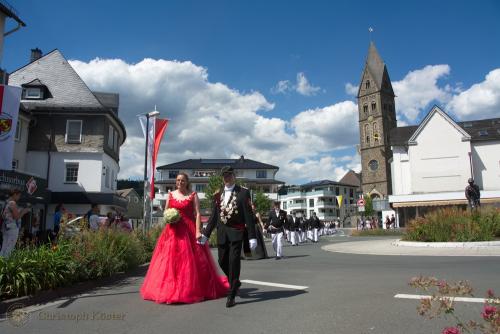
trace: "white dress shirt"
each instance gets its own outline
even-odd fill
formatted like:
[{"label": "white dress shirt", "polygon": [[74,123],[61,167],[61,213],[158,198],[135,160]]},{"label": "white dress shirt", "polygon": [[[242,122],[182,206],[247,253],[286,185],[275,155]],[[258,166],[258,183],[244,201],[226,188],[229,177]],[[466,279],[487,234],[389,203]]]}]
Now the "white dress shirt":
[{"label": "white dress shirt", "polygon": [[225,205],[228,203],[230,197],[232,192],[234,189],[235,185],[234,185],[230,187],[225,186],[224,189],[224,199],[223,201]]}]

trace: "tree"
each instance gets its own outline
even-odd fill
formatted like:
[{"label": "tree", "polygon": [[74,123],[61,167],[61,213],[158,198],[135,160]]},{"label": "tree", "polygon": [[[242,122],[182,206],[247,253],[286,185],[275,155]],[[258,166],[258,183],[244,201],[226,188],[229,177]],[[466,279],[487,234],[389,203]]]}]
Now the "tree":
[{"label": "tree", "polygon": [[373,215],[374,213],[373,206],[373,202],[371,197],[369,194],[365,194],[364,196],[365,204],[365,209],[364,216],[366,216],[368,217]]},{"label": "tree", "polygon": [[208,178],[208,183],[205,189],[205,197],[200,203],[201,208],[208,209],[206,208],[211,208],[211,207],[215,193],[221,189],[223,185],[223,180],[222,176],[218,175],[213,175]]},{"label": "tree", "polygon": [[262,215],[264,215],[268,213],[271,208],[272,204],[272,201],[260,190],[255,193],[254,203],[256,208],[256,211]]}]

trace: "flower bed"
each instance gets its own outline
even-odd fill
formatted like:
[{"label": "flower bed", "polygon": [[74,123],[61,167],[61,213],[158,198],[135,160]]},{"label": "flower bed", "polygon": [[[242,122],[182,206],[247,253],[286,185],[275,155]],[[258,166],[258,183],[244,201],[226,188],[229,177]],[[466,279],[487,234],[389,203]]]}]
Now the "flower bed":
[{"label": "flower bed", "polygon": [[475,211],[465,210],[454,208],[438,209],[422,217],[418,217],[410,222],[403,237],[404,241],[441,242],[451,242],[490,241],[500,237],[500,210],[495,208],[486,208]]},{"label": "flower bed", "polygon": [[83,231],[74,237],[65,239],[59,239],[57,245],[46,244],[38,247],[31,246],[17,249],[7,258],[0,257],[0,299],[4,299],[33,294],[39,291],[67,285],[80,281],[91,280],[108,276],[131,269],[149,260],[161,230],[156,228],[146,233],[139,231],[129,233],[111,229],[104,229],[97,232]]}]

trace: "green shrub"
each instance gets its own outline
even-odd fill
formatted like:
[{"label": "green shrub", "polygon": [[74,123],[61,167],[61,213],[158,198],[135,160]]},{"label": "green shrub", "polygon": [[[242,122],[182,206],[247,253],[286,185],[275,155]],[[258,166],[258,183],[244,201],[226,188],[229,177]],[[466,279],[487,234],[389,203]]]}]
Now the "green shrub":
[{"label": "green shrub", "polygon": [[59,238],[57,245],[46,244],[38,247],[30,246],[23,248],[16,248],[8,258],[0,257],[0,299],[16,297],[33,294],[41,290],[50,289],[70,284],[74,282],[99,278],[125,271],[145,262],[149,261],[157,240],[162,231],[162,228],[153,228],[149,232],[135,231],[131,233],[124,232],[113,229],[104,229],[97,232],[93,232],[86,230],[70,238]]},{"label": "green shrub", "polygon": [[423,217],[419,217],[410,221],[403,239],[406,240],[428,242],[443,242],[454,241],[459,242],[482,241],[489,241],[500,235],[500,210],[493,208],[486,208],[471,212],[470,210],[464,210],[457,208],[446,208],[436,210],[427,214]]}]

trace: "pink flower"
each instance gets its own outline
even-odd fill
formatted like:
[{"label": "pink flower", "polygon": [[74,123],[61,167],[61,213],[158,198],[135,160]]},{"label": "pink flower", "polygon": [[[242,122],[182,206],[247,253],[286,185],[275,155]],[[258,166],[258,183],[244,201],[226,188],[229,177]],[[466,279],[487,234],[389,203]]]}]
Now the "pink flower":
[{"label": "pink flower", "polygon": [[483,319],[488,320],[492,318],[495,314],[497,310],[495,306],[487,305],[485,305],[483,309],[482,315]]},{"label": "pink flower", "polygon": [[448,327],[443,330],[441,334],[461,334],[460,330],[456,327]]},{"label": "pink flower", "polygon": [[495,296],[495,294],[493,290],[492,289],[488,289],[487,292],[487,297],[490,298],[494,298]]}]

